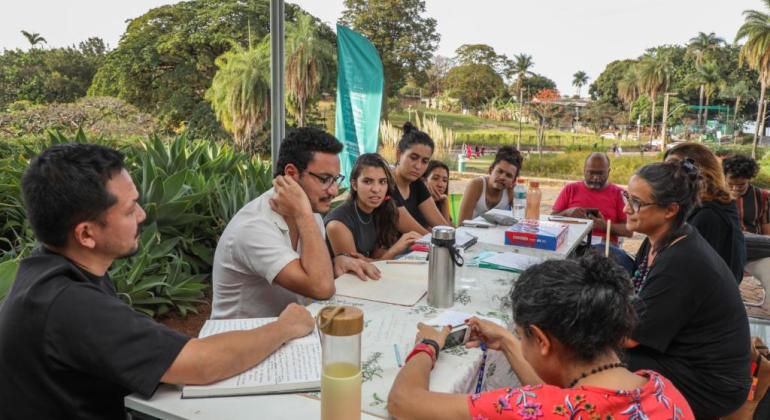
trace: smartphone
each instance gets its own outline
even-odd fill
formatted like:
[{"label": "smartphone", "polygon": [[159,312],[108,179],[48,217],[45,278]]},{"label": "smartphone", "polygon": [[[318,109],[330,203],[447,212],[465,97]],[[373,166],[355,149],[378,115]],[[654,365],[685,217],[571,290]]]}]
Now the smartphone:
[{"label": "smartphone", "polygon": [[599,217],[601,217],[601,213],[600,213],[599,209],[595,208],[590,208],[586,209],[586,214],[590,216]]},{"label": "smartphone", "polygon": [[466,325],[461,325],[459,326],[453,327],[445,342],[444,348],[446,349],[454,347],[465,344],[468,340],[470,335],[470,328]]}]

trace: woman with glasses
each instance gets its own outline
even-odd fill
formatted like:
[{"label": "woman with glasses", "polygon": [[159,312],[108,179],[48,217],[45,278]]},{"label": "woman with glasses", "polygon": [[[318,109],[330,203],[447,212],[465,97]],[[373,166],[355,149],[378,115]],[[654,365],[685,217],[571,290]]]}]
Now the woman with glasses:
[{"label": "woman with glasses", "polygon": [[740,221],[736,205],[730,194],[726,184],[722,167],[717,158],[709,148],[697,143],[682,143],[665,152],[665,160],[678,160],[691,159],[699,170],[700,176],[699,203],[688,217],[687,222],[696,229],[717,252],[729,267],[735,279],[739,284],[742,280],[744,268],[747,259],[745,239],[740,227]]},{"label": "woman with glasses", "polygon": [[334,255],[357,254],[368,260],[379,259],[392,259],[403,252],[415,241],[421,237],[419,233],[411,232],[402,235],[397,231],[398,210],[392,198],[392,193],[395,188],[395,182],[386,161],[378,153],[367,153],[358,157],[351,171],[349,199],[326,216],[324,220],[327,232],[327,238]]},{"label": "woman with glasses", "polygon": [[651,370],[631,371],[619,356],[618,347],[635,325],[636,315],[632,306],[633,292],[626,271],[600,255],[590,254],[580,259],[552,260],[532,267],[522,273],[510,295],[515,323],[514,333],[492,322],[472,318],[466,322],[471,328],[471,342],[467,345],[502,352],[524,386],[504,388],[482,392],[478,384],[474,395],[429,392],[430,373],[450,330],[447,326],[442,331],[419,323],[418,341],[395,380],[388,399],[388,411],[393,417],[401,419],[586,419],[682,419],[694,419],[693,414],[683,396],[668,379]]},{"label": "woman with glasses", "polygon": [[403,125],[403,135],[397,146],[396,157],[398,163],[394,171],[396,186],[393,197],[399,209],[399,218],[398,227],[400,232],[405,233],[413,231],[425,235],[433,226],[442,225],[449,225],[449,223],[440,212],[427,187],[421,179],[427,168],[435,147],[433,140],[425,133],[419,130],[408,121]]},{"label": "woman with glasses", "polygon": [[642,167],[631,178],[624,196],[626,200],[627,229],[647,235],[636,257],[636,265],[632,283],[638,297],[636,305],[640,321],[625,343],[630,369],[651,369],[670,379],[688,401],[696,417],[704,419],[722,417],[734,411],[746,400],[750,385],[749,334],[747,315],[729,268],[698,231],[685,221],[699,199],[699,172],[690,160],[656,163]]}]

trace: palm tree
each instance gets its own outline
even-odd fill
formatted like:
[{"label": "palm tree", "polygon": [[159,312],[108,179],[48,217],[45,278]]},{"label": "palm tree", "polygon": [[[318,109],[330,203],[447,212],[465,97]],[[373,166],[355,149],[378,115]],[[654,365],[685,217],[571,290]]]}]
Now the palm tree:
[{"label": "palm tree", "polygon": [[308,103],[317,96],[322,80],[327,77],[329,64],[332,60],[333,54],[333,49],[329,42],[321,38],[317,26],[313,20],[312,16],[303,13],[298,16],[296,24],[290,25],[287,32],[286,48],[287,52],[286,65],[286,76],[289,104],[296,108],[298,116],[298,126],[303,128],[306,124],[306,119]]},{"label": "palm tree", "polygon": [[[690,39],[688,46],[688,53],[694,56],[696,67],[703,65],[703,63],[712,59],[711,55],[715,51],[725,42],[722,38],[718,37],[712,32],[708,34],[700,31],[697,36]],[[699,88],[699,107],[703,107],[704,91],[705,87],[702,83]],[[701,126],[701,115],[699,110],[698,117],[698,125]]]},{"label": "palm tree", "polygon": [[43,43],[47,44],[47,40],[38,33],[31,33],[24,30],[21,30],[22,35],[24,36],[33,48],[39,43]]},{"label": "palm tree", "polygon": [[215,60],[218,70],[213,79],[211,87],[207,90],[205,97],[211,104],[217,118],[226,130],[232,134],[237,148],[251,153],[255,152],[257,135],[264,129],[269,119],[270,111],[270,51],[269,36],[259,46],[246,50],[238,46],[223,54]]},{"label": "palm tree", "polygon": [[[758,111],[752,149],[752,157],[756,158],[756,150],[760,132],[760,128],[764,122],[764,116],[763,105],[765,101],[765,92],[770,76],[770,15],[760,11],[748,10],[743,12],[744,22],[737,32],[735,42],[746,38],[746,42],[742,47],[740,53],[741,62],[746,62],[748,66],[759,73],[760,91],[760,98],[758,104]],[[762,0],[765,6],[770,10],[770,0]]]},{"label": "palm tree", "polygon": [[696,70],[696,75],[703,88],[704,97],[703,122],[704,126],[707,124],[708,110],[710,99],[718,87],[722,79],[718,66],[715,62],[705,62],[704,64],[697,67]]},{"label": "palm tree", "polygon": [[637,65],[639,89],[644,92],[650,97],[651,105],[650,140],[654,139],[655,129],[655,119],[656,97],[661,88],[668,86],[668,82],[670,70],[670,64],[666,59],[659,54],[645,55]]},{"label": "palm tree", "polygon": [[524,105],[523,96],[523,84],[526,77],[534,75],[534,74],[530,69],[534,66],[534,62],[532,60],[532,56],[524,53],[514,55],[514,59],[511,73],[517,77],[517,90],[519,105],[519,134],[517,140],[517,149],[521,151],[522,123],[522,119],[524,110],[523,105]]},{"label": "palm tree", "polygon": [[588,75],[583,71],[577,71],[573,76],[573,80],[572,85],[577,87],[577,95],[579,99],[582,86],[586,85],[589,79]]},{"label": "palm tree", "polygon": [[633,63],[625,71],[622,78],[617,82],[616,87],[618,92],[618,96],[628,110],[628,121],[631,122],[632,105],[637,100],[640,95],[639,83],[639,79],[637,67],[638,63]]},{"label": "palm tree", "polygon": [[731,83],[726,80],[722,80],[720,84],[720,95],[722,98],[735,100],[733,120],[733,143],[737,143],[738,134],[740,130],[737,121],[737,116],[740,109],[742,99],[752,94],[752,90],[746,82],[742,80]]}]

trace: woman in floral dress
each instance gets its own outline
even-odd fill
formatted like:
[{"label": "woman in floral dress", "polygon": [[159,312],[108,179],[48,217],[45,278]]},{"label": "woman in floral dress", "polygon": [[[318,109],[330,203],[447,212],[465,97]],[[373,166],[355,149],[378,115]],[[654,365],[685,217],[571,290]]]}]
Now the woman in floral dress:
[{"label": "woman in floral dress", "polygon": [[418,342],[395,381],[388,399],[388,410],[395,418],[414,419],[602,419],[632,419],[694,419],[692,411],[683,397],[670,381],[657,373],[649,370],[630,372],[619,357],[617,349],[634,328],[637,319],[632,303],[634,291],[625,271],[605,258],[591,254],[576,260],[547,261],[523,272],[510,295],[516,325],[513,333],[494,323],[474,318],[467,321],[472,330],[470,347],[478,346],[503,353],[524,386],[499,389],[468,395],[429,392],[430,372],[450,329],[437,330],[423,324],[418,325]]}]

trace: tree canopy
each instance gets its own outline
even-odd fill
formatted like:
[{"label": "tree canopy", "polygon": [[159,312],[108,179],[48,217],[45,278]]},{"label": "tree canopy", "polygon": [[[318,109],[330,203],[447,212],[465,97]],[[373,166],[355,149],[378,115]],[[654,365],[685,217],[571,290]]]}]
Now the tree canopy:
[{"label": "tree canopy", "polygon": [[505,86],[501,77],[492,67],[486,64],[465,64],[450,69],[446,77],[446,84],[450,91],[450,95],[459,99],[465,107],[472,108],[477,108],[482,105],[489,99],[499,95],[504,92]]}]

